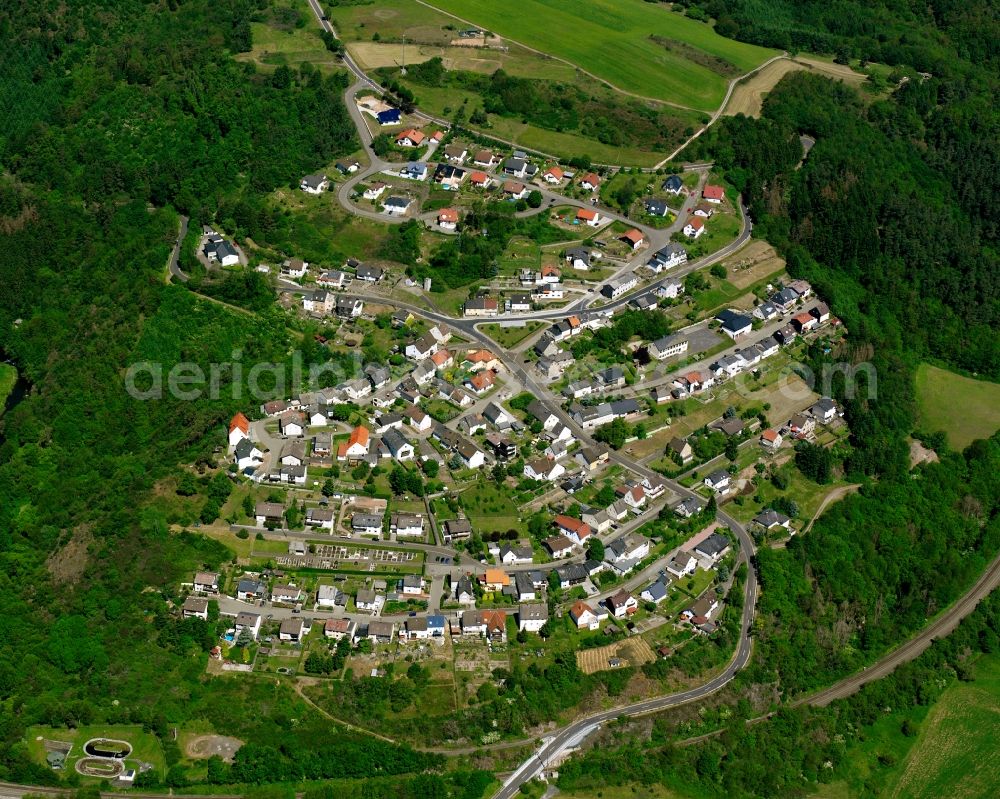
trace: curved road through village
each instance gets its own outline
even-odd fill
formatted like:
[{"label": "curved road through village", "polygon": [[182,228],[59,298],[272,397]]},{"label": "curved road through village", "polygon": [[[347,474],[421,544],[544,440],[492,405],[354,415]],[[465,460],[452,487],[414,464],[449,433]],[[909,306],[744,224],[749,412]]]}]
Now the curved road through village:
[{"label": "curved road through village", "polygon": [[[638,716],[701,700],[726,686],[749,661],[752,654],[751,632],[759,587],[754,562],[754,542],[742,525],[721,510],[717,517],[738,537],[741,547],[740,557],[748,566],[739,639],[734,655],[726,667],[704,684],[694,688],[591,714],[568,724],[546,738],[538,750],[512,773],[493,799],[512,799],[524,783],[538,776],[548,764],[576,746],[601,725],[620,716]],[[1000,561],[999,557],[970,591],[917,636],[864,671],[802,701],[820,705],[854,692],[867,681],[881,677],[902,663],[915,657],[936,637],[949,633],[1000,581]],[[389,297],[360,294],[360,299],[407,310],[430,321],[444,323],[460,331],[462,335],[498,353],[505,367],[558,418],[571,429],[580,442],[594,444],[594,440],[562,407],[561,402],[524,369],[522,363],[477,328],[484,320],[460,319]],[[741,232],[733,242],[715,253],[685,265],[639,291],[600,306],[599,313],[609,313],[666,282],[717,262],[741,248],[751,236],[752,224],[741,203]],[[370,152],[372,136],[354,97],[363,89],[380,89],[345,52],[344,65],[358,78],[345,92],[345,101],[365,148]],[[356,206],[351,201],[352,190],[360,181],[392,166],[371,154],[371,165],[338,188],[337,199],[348,211],[384,222],[401,222]],[[504,315],[504,319],[530,321],[557,320],[586,310],[599,296],[592,292],[567,307],[556,310]],[[677,499],[693,496],[693,492],[617,451],[610,458],[638,475],[662,480]],[[664,245],[684,221],[680,212],[670,229],[656,230],[637,225],[647,236],[654,249]],[[543,189],[543,207],[534,212],[541,213],[554,204],[582,206],[588,205]],[[37,788],[0,783],[0,797],[28,792],[49,792]],[[307,0],[324,29],[335,35],[317,0]],[[626,219],[608,209],[599,209],[611,219]],[[425,119],[446,125],[447,121],[416,112]],[[302,288],[287,284],[283,290],[302,293]],[[141,799],[152,799],[156,795],[136,794]],[[171,273],[176,269],[176,259],[171,257]],[[634,268],[635,261],[622,268]]]}]

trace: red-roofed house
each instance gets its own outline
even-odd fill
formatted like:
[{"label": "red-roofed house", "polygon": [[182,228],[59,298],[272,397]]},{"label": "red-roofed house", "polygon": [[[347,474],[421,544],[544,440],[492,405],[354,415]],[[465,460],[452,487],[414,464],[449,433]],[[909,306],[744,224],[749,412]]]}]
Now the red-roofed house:
[{"label": "red-roofed house", "polygon": [[818,319],[810,313],[804,312],[793,316],[790,322],[800,334],[817,327],[819,323]]},{"label": "red-roofed house", "polygon": [[249,438],[249,422],[245,415],[241,412],[237,412],[233,417],[229,425],[228,436],[230,446],[235,446],[240,441],[245,438]]},{"label": "red-roofed house", "polygon": [[435,367],[442,369],[447,368],[454,364],[454,359],[450,352],[445,349],[441,349],[431,355],[430,358]]},{"label": "red-roofed house", "polygon": [[503,191],[513,199],[523,199],[528,193],[527,187],[522,183],[517,181],[507,180],[503,185]]},{"label": "red-roofed house", "polygon": [[576,215],[576,221],[583,222],[592,227],[596,227],[600,225],[602,220],[598,212],[594,210],[585,208],[579,208]]},{"label": "red-roofed house", "polygon": [[779,448],[783,440],[781,434],[775,429],[770,428],[763,431],[760,437],[760,442],[763,447],[773,450]]},{"label": "red-roofed house", "polygon": [[542,177],[547,183],[554,184],[559,184],[564,177],[564,173],[562,169],[557,166],[552,166],[543,173]]},{"label": "red-roofed house", "polygon": [[369,450],[370,434],[367,428],[363,426],[359,426],[354,428],[348,440],[340,444],[337,456],[338,460],[357,460],[366,456]]},{"label": "red-roofed house", "polygon": [[473,186],[480,188],[486,188],[492,183],[492,179],[485,172],[479,171],[475,171],[470,174],[470,181]]},{"label": "red-roofed house", "polygon": [[709,184],[704,187],[702,194],[704,200],[714,204],[719,204],[723,201],[725,194],[723,187]]},{"label": "red-roofed house", "polygon": [[600,177],[596,174],[591,172],[586,174],[581,178],[580,185],[583,188],[590,191],[597,191],[600,185],[601,181]]},{"label": "red-roofed house", "polygon": [[580,545],[591,535],[591,530],[590,526],[581,520],[573,517],[562,515],[557,515],[554,519],[554,525],[568,538],[575,544]]},{"label": "red-roofed house", "polygon": [[495,369],[499,364],[499,362],[494,354],[484,349],[480,349],[468,354],[465,358],[465,362],[470,365],[468,367],[470,371],[476,371],[484,369]]},{"label": "red-roofed house", "polygon": [[442,229],[451,230],[456,230],[459,219],[459,215],[457,210],[452,208],[446,208],[439,211],[437,219],[439,225]]},{"label": "red-roofed house", "polygon": [[495,380],[495,373],[490,370],[484,370],[477,373],[470,378],[467,383],[476,394],[482,394],[488,391],[493,387]]},{"label": "red-roofed house", "polygon": [[696,239],[705,232],[705,225],[702,218],[695,216],[690,216],[683,230],[684,234],[690,238]]},{"label": "red-roofed house", "polygon": [[414,129],[408,129],[399,133],[396,139],[396,145],[403,147],[419,147],[425,141],[426,137],[421,131]]},{"label": "red-roofed house", "polygon": [[581,600],[577,600],[570,609],[570,615],[578,629],[598,630],[599,626],[599,618],[592,608]]},{"label": "red-roofed house", "polygon": [[645,241],[642,233],[638,229],[634,228],[625,232],[619,239],[630,245],[631,249],[634,251],[643,245]]}]

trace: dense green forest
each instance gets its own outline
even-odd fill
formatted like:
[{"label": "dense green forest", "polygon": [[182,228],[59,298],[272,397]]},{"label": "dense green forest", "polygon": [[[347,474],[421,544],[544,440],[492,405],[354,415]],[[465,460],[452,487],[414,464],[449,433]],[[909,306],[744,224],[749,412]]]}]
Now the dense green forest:
[{"label": "dense green forest", "polygon": [[[124,392],[124,370],[136,361],[209,363],[229,360],[236,349],[255,361],[285,362],[292,341],[280,315],[268,310],[256,317],[233,312],[165,282],[167,257],[178,231],[177,210],[207,222],[221,213],[245,218],[264,205],[265,193],[357,146],[340,94],[345,79],[305,68],[264,74],[232,60],[232,53],[247,49],[255,4],[242,2],[82,2],[7,3],[0,11],[0,94],[5,110],[0,131],[0,343],[29,385],[29,395],[4,415],[0,448],[0,779],[46,784],[56,775],[29,760],[22,737],[30,724],[139,723],[161,738],[167,757],[167,784],[181,788],[188,780],[169,727],[197,718],[248,743],[231,767],[216,761],[199,780],[249,783],[419,773],[440,768],[441,758],[340,731],[332,738],[329,724],[285,686],[255,681],[203,680],[214,629],[197,620],[180,621],[172,611],[177,582],[199,566],[217,567],[233,554],[205,537],[168,532],[168,518],[148,501],[155,486],[184,463],[210,464],[222,423],[242,402],[232,397],[225,374],[220,399],[135,401]],[[371,796],[480,796],[480,778],[427,775],[374,786]]]}]

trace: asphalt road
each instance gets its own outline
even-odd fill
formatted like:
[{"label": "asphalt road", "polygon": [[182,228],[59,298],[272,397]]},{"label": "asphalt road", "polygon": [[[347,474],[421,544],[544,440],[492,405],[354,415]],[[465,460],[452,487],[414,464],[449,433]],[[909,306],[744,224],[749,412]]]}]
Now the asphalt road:
[{"label": "asphalt road", "polygon": [[179,229],[177,238],[168,261],[168,274],[176,278],[182,282],[188,282],[189,276],[182,271],[179,266],[179,259],[180,249],[187,234],[189,221],[188,217],[181,215],[179,222]]}]

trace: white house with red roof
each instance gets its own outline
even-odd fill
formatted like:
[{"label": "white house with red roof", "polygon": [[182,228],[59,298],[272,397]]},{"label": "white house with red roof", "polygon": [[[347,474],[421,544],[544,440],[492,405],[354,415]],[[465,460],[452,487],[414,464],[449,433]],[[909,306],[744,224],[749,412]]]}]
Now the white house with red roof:
[{"label": "white house with red roof", "polygon": [[592,533],[591,527],[580,519],[560,514],[555,517],[553,522],[557,529],[571,541],[577,545],[581,545]]},{"label": "white house with red roof", "polygon": [[552,166],[545,171],[542,176],[542,179],[546,182],[553,185],[557,185],[564,179],[564,172],[559,166]]},{"label": "white house with red roof", "polygon": [[584,189],[593,192],[597,191],[599,188],[601,183],[601,179],[596,173],[590,172],[583,175],[580,181],[580,186]]},{"label": "white house with red roof", "polygon": [[396,144],[401,147],[413,148],[418,147],[426,140],[426,136],[420,131],[412,128],[403,131],[398,134],[396,138]]},{"label": "white house with red roof", "polygon": [[357,460],[366,457],[369,451],[370,437],[369,430],[364,426],[357,426],[353,430],[348,440],[339,446],[337,456],[338,460]]},{"label": "white house with red roof", "polygon": [[240,441],[249,437],[249,422],[246,416],[241,412],[237,412],[232,418],[228,430],[228,438],[230,447],[235,447]]},{"label": "white house with red roof", "polygon": [[691,216],[688,220],[683,229],[683,233],[690,238],[697,239],[705,232],[705,225],[703,219],[696,216]]},{"label": "white house with red roof", "polygon": [[707,184],[702,191],[702,196],[705,201],[715,204],[721,204],[725,196],[725,192],[722,186]]}]

